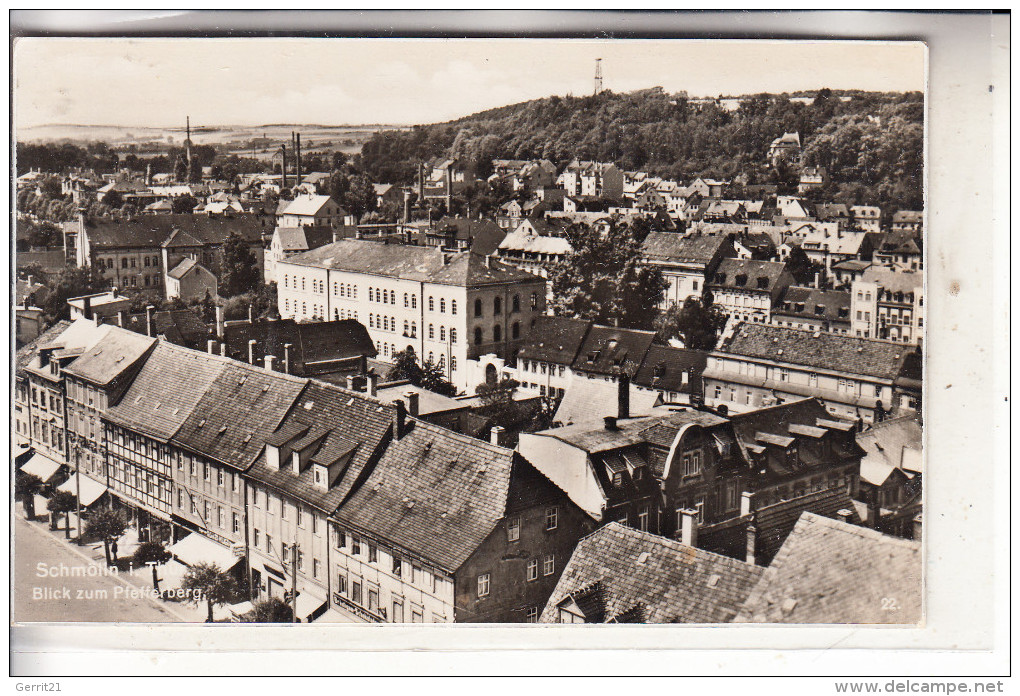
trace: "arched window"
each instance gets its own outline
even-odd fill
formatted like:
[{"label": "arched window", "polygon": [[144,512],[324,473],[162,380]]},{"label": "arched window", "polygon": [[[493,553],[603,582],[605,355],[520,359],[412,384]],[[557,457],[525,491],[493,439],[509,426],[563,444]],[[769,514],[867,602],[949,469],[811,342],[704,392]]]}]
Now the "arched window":
[{"label": "arched window", "polygon": [[456,371],[457,367],[456,358],[457,357],[451,356],[450,361],[450,369],[451,373]]},{"label": "arched window", "polygon": [[302,276],[301,283],[301,288],[303,292],[306,288],[305,278],[303,277]]},{"label": "arched window", "polygon": [[501,327],[498,325],[494,325],[493,330],[493,339],[495,343],[501,341]]},{"label": "arched window", "polygon": [[457,303],[455,299],[451,301],[451,314],[456,315],[457,313]]},{"label": "arched window", "polygon": [[144,258],[144,267],[150,267],[150,257],[146,256]]},{"label": "arched window", "polygon": [[531,310],[537,309],[538,305],[538,293],[532,292],[530,297],[531,303]]},{"label": "arched window", "polygon": [[334,310],[334,320],[339,322],[340,318],[339,310],[335,309]]},{"label": "arched window", "polygon": [[435,339],[434,338],[434,327],[431,323],[428,326],[428,338],[431,340]]},{"label": "arched window", "polygon": [[431,295],[428,300],[428,311],[433,312],[434,310],[434,299]]},{"label": "arched window", "polygon": [[512,339],[520,339],[520,322],[514,322],[512,326]]},{"label": "arched window", "polygon": [[474,331],[474,341],[476,345],[481,345],[483,338],[483,333],[481,327],[476,327]]},{"label": "arched window", "polygon": [[289,281],[289,277],[286,273],[284,276],[284,284],[285,288],[289,287],[288,283]]},{"label": "arched window", "polygon": [[482,307],[482,303],[481,299],[476,299],[474,305],[474,310],[475,308],[474,314],[477,318],[483,315]]},{"label": "arched window", "polygon": [[411,298],[411,307],[412,309],[416,309],[417,305],[417,300],[416,295],[412,295]]},{"label": "arched window", "polygon": [[374,314],[369,313],[369,324],[370,328],[374,328]]},{"label": "arched window", "polygon": [[500,315],[502,307],[501,304],[501,298],[497,296],[493,300],[493,305],[494,315]]},{"label": "arched window", "polygon": [[512,312],[517,313],[515,312],[520,312],[520,296],[515,294],[512,299]]},{"label": "arched window", "polygon": [[438,365],[440,369],[441,370],[445,372],[446,364],[446,360],[445,355],[440,354],[439,361]]},{"label": "arched window", "polygon": [[441,326],[440,327],[440,331],[439,335],[440,341],[444,341],[445,343],[446,337],[446,332],[445,327]]},{"label": "arched window", "polygon": [[289,300],[290,299],[285,299],[285,311],[288,312],[290,311]]},{"label": "arched window", "polygon": [[427,357],[427,361],[431,363],[434,363],[434,353],[430,351]]},{"label": "arched window", "polygon": [[416,336],[416,322],[412,321],[411,324],[410,333],[410,337],[415,338]]},{"label": "arched window", "polygon": [[405,319],[403,326],[403,336],[407,337],[408,335],[409,337],[409,329],[410,323],[406,320]]},{"label": "arched window", "polygon": [[339,289],[339,283],[335,282],[334,281],[333,292],[334,296],[338,296],[340,294]]},{"label": "arched window", "polygon": [[372,287],[368,287],[368,299],[370,302],[373,301],[374,296]]},{"label": "arched window", "polygon": [[395,291],[391,290],[390,293],[390,304],[395,305],[396,305],[396,295]]},{"label": "arched window", "polygon": [[353,299],[357,299],[357,286],[353,286]]},{"label": "arched window", "polygon": [[441,298],[440,301],[440,313],[445,313],[446,309],[446,305],[445,298]]},{"label": "arched window", "polygon": [[302,306],[302,316],[306,315],[307,314],[307,310],[306,303],[302,303],[301,308]]},{"label": "arched window", "polygon": [[407,293],[404,293],[403,298],[404,303],[404,307],[407,308],[409,307],[409,298]]},{"label": "arched window", "polygon": [[450,342],[452,343],[456,343],[457,339],[457,332],[456,328],[451,328],[450,331]]}]

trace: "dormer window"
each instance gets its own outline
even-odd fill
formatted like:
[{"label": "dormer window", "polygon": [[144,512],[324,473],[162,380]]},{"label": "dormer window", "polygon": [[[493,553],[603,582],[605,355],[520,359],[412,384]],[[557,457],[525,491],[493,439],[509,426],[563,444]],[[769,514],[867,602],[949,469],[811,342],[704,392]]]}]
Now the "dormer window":
[{"label": "dormer window", "polygon": [[757,285],[758,289],[768,289],[769,281],[767,277],[759,277],[757,280]]},{"label": "dormer window", "polygon": [[328,471],[326,467],[317,464],[313,466],[313,483],[315,487],[323,490],[327,490],[329,485],[328,476]]},{"label": "dormer window", "polygon": [[738,274],[735,278],[735,284],[738,286],[745,286],[748,280],[748,276],[745,274]]},{"label": "dormer window", "polygon": [[266,444],[266,459],[268,467],[274,470],[279,470],[280,466],[280,451],[278,447]]}]

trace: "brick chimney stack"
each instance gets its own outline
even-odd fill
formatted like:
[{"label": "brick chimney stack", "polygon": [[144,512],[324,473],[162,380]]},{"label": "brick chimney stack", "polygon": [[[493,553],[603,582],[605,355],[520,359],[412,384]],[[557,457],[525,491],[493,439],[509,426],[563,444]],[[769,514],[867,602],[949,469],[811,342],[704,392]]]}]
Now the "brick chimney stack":
[{"label": "brick chimney stack", "polygon": [[400,399],[392,401],[395,408],[394,419],[394,439],[399,440],[403,437],[407,430],[406,417],[406,411],[404,402]]},{"label": "brick chimney stack", "polygon": [[291,352],[292,344],[288,343],[284,345],[284,355],[283,359],[284,371],[285,373],[290,374],[291,364]]},{"label": "brick chimney stack", "polygon": [[626,373],[621,371],[618,377],[618,410],[617,419],[626,419],[630,418],[630,377]]},{"label": "brick chimney stack", "polygon": [[153,314],[155,307],[152,305],[147,305],[146,308],[146,335],[152,338],[153,334],[153,326],[152,324]]},{"label": "brick chimney stack", "polygon": [[492,445],[500,446],[500,439],[505,429],[502,426],[494,425],[490,432],[490,441]]},{"label": "brick chimney stack", "polygon": [[413,391],[405,392],[404,396],[407,401],[408,414],[418,418],[420,406],[420,397],[419,393]]},{"label": "brick chimney stack", "polygon": [[255,364],[254,352],[257,341],[254,339],[250,339],[248,342],[248,360],[249,364]]},{"label": "brick chimney stack", "polygon": [[698,526],[697,519],[697,511],[692,509],[686,509],[681,511],[682,518],[680,539],[681,543],[692,547],[696,547]]}]

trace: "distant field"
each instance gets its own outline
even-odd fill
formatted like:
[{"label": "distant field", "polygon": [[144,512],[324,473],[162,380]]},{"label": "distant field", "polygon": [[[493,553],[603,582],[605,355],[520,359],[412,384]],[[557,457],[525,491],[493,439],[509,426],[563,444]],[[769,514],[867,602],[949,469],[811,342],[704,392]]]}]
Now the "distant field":
[{"label": "distant field", "polygon": [[[364,142],[379,130],[403,129],[405,126],[375,125],[343,126],[297,125],[284,125],[258,126],[218,126],[214,127],[192,126],[192,141],[197,144],[210,144],[220,146],[224,152],[252,156],[250,144],[253,139],[267,139],[272,144],[261,144],[253,151],[256,157],[262,158],[276,151],[280,143],[289,143],[291,131],[301,132],[302,151],[327,150],[341,150],[348,153],[358,152]],[[155,128],[122,126],[93,126],[52,124],[19,129],[16,134],[18,142],[58,142],[65,141],[82,144],[92,141],[102,141],[117,149],[135,145],[139,154],[171,145],[179,145],[185,138],[184,128],[159,129]]]}]

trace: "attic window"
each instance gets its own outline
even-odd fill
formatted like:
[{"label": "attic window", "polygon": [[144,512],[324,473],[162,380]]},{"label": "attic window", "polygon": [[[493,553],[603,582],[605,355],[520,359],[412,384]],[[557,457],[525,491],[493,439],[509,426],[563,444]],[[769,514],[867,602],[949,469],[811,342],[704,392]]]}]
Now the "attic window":
[{"label": "attic window", "polygon": [[119,363],[123,361],[124,360],[124,356],[120,356],[114,360],[115,363]]},{"label": "attic window", "polygon": [[815,314],[818,315],[823,315],[825,312],[825,307],[822,305],[816,305],[815,308]]},{"label": "attic window", "polygon": [[735,278],[735,284],[738,286],[745,286],[748,280],[748,276],[745,274],[738,274]]},{"label": "attic window", "polygon": [[768,278],[763,276],[757,279],[757,285],[759,289],[767,289],[769,283]]},{"label": "attic window", "polygon": [[137,404],[138,402],[139,404],[142,399],[142,395],[138,395],[136,398],[135,403]]},{"label": "attic window", "polygon": [[157,402],[154,405],[154,410],[158,410],[161,406],[161,403]]},{"label": "attic window", "polygon": [[177,415],[178,414],[180,409],[177,407],[176,407],[172,410],[172,413],[173,415]]},{"label": "attic window", "polygon": [[262,387],[262,393],[264,393],[268,392],[269,388],[269,385],[267,384]]},{"label": "attic window", "polygon": [[97,349],[93,354],[93,356],[97,356],[101,354],[102,350],[101,347],[100,349]]}]

